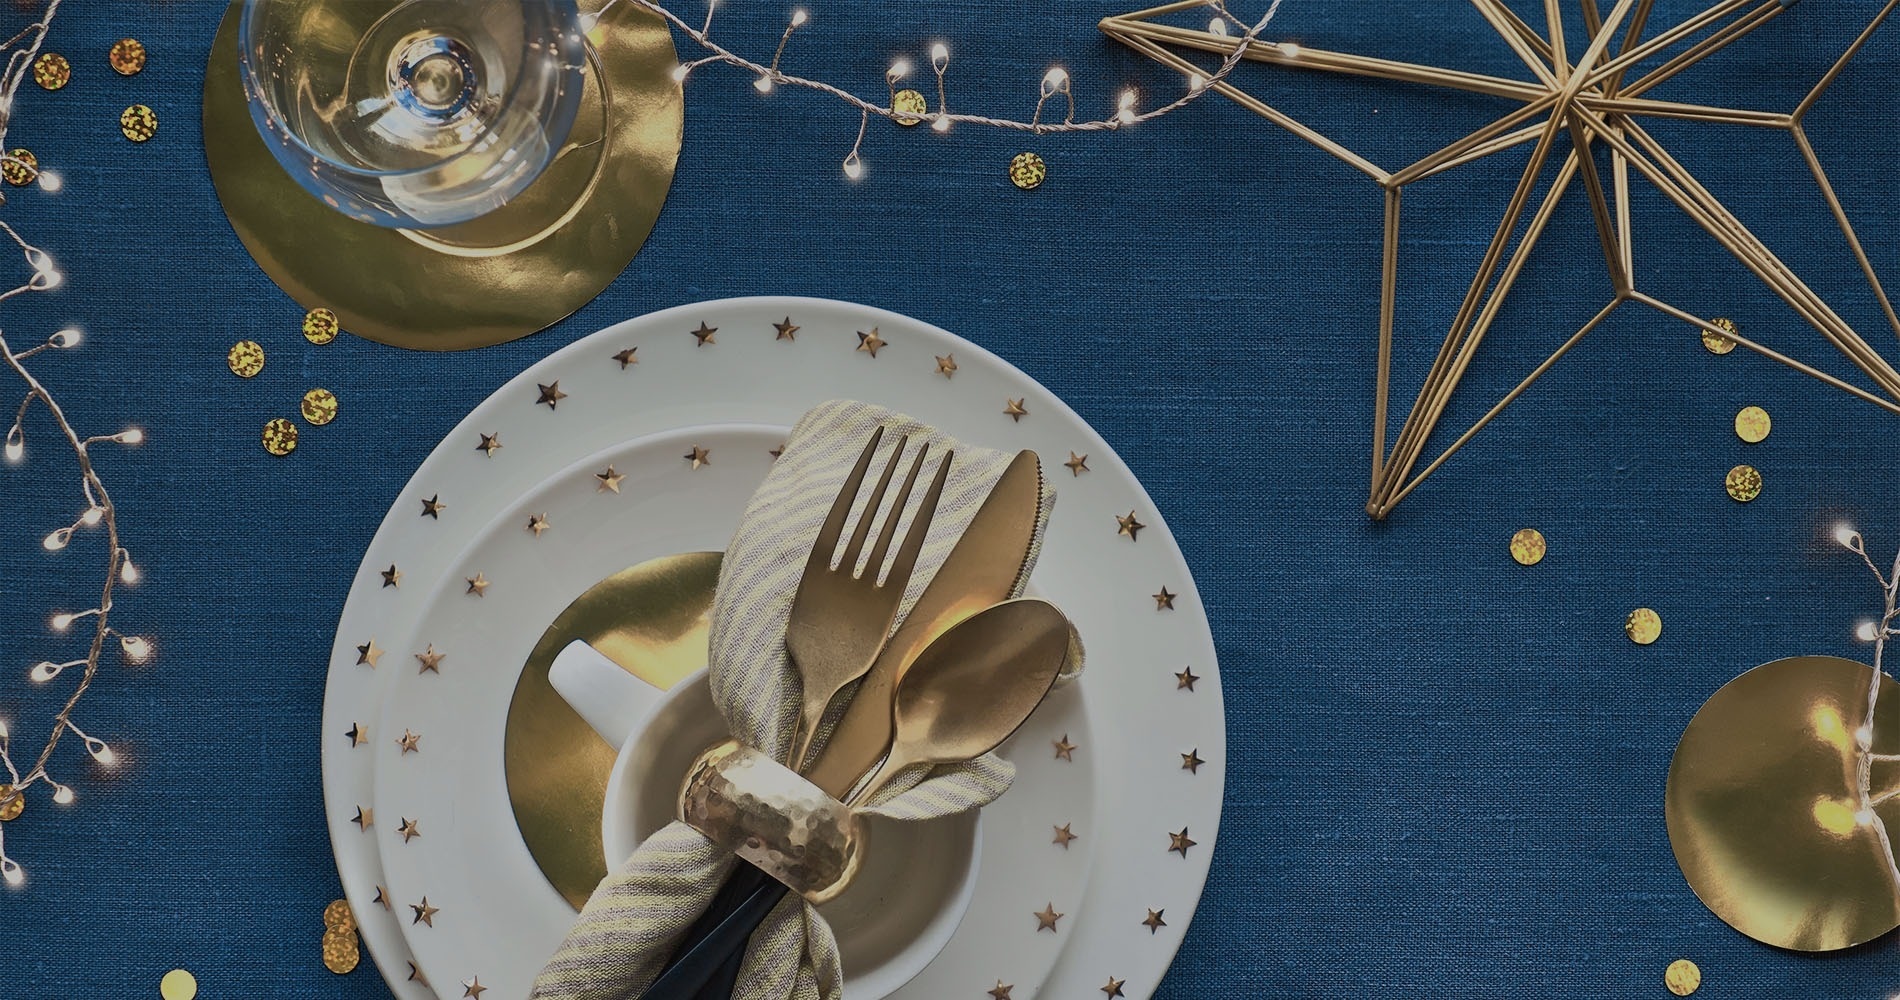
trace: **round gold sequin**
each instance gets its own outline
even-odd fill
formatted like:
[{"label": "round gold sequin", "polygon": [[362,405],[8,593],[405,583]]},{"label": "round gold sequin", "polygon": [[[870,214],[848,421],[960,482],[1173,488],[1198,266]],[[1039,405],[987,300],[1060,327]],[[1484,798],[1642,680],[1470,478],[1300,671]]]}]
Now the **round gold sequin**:
[{"label": "round gold sequin", "polygon": [[38,85],[49,91],[57,90],[63,87],[70,81],[71,69],[69,61],[59,53],[47,52],[41,54],[33,63],[33,78]]},{"label": "round gold sequin", "polygon": [[1670,963],[1665,972],[1664,983],[1668,990],[1677,997],[1692,995],[1701,985],[1701,974],[1699,968],[1694,962],[1684,959],[1680,959]]},{"label": "round gold sequin", "polygon": [[27,186],[38,176],[38,162],[35,154],[24,148],[16,148],[7,152],[6,157],[0,164],[0,177],[4,178],[5,182],[13,186]]},{"label": "round gold sequin", "polygon": [[1633,610],[1627,618],[1625,629],[1630,641],[1640,645],[1647,645],[1653,643],[1659,638],[1662,628],[1662,621],[1659,614],[1651,609],[1644,607]]},{"label": "round gold sequin", "polygon": [[303,337],[312,344],[325,345],[335,340],[339,332],[339,322],[335,312],[326,307],[318,307],[307,311],[302,324]]},{"label": "round gold sequin", "polygon": [[[1706,329],[1701,329],[1700,334],[1702,342],[1706,350],[1713,354],[1724,355],[1732,352],[1737,346],[1735,341],[1729,337]],[[1716,318],[1709,321],[1711,325],[1731,334],[1737,332],[1738,326],[1729,318]]]},{"label": "round gold sequin", "polygon": [[[19,817],[24,810],[25,802],[24,794],[0,806],[0,822],[9,822]],[[13,785],[0,784],[0,799],[13,792]]]},{"label": "round gold sequin", "polygon": [[158,123],[156,115],[150,107],[142,104],[135,104],[126,108],[121,114],[120,123],[122,134],[129,140],[142,143],[150,139],[155,135]]},{"label": "round gold sequin", "polygon": [[347,900],[339,899],[327,905],[323,914],[323,920],[327,930],[343,930],[354,931],[357,925],[354,919],[353,912]]},{"label": "round gold sequin", "polygon": [[337,397],[327,389],[315,388],[306,392],[302,398],[300,406],[302,415],[307,422],[314,426],[326,425],[335,419],[338,411]]},{"label": "round gold sequin", "polygon": [[1509,544],[1509,550],[1514,560],[1524,566],[1535,565],[1543,559],[1547,551],[1546,539],[1539,530],[1532,528],[1523,528],[1514,533]]},{"label": "round gold sequin", "polygon": [[349,973],[356,968],[360,960],[360,952],[357,935],[354,929],[337,928],[326,931],[322,940],[322,956],[325,967],[330,971],[339,975]]},{"label": "round gold sequin", "polygon": [[250,340],[240,340],[230,348],[227,358],[228,365],[232,373],[242,378],[251,378],[260,373],[265,365],[265,354],[260,344]]},{"label": "round gold sequin", "polygon": [[123,76],[132,76],[142,71],[147,61],[147,49],[141,42],[133,38],[123,38],[112,45],[107,57],[113,69]]},{"label": "round gold sequin", "polygon": [[1736,501],[1745,503],[1753,500],[1760,495],[1763,483],[1761,474],[1752,466],[1742,464],[1732,468],[1725,478],[1725,488],[1729,496]]},{"label": "round gold sequin", "polygon": [[195,1000],[198,993],[198,984],[192,973],[183,969],[173,969],[161,978],[159,990],[162,1000]]},{"label": "round gold sequin", "polygon": [[1766,439],[1771,432],[1772,422],[1768,413],[1760,407],[1748,406],[1739,411],[1735,418],[1735,432],[1742,441],[1749,443],[1758,443]]},{"label": "round gold sequin", "polygon": [[290,454],[296,448],[298,439],[298,428],[287,419],[277,418],[265,423],[261,437],[263,446],[271,455],[282,456]]},{"label": "round gold sequin", "polygon": [[[892,107],[893,111],[921,115],[927,111],[927,99],[920,91],[913,89],[905,89],[896,92],[893,98]],[[904,127],[916,126],[923,119],[906,114],[895,119],[896,123]]]},{"label": "round gold sequin", "polygon": [[1019,154],[1012,159],[1008,172],[1009,178],[1014,185],[1023,190],[1031,190],[1039,186],[1046,178],[1048,171],[1046,163],[1037,153],[1025,152]]}]

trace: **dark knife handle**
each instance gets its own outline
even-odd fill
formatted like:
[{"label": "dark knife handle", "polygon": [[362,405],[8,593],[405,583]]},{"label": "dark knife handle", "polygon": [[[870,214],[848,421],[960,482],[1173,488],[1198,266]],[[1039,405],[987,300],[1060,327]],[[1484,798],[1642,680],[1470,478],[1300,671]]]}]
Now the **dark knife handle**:
[{"label": "dark knife handle", "polygon": [[[742,958],[749,938],[789,891],[785,885],[766,876],[766,884],[760,886],[713,928],[709,934],[675,956],[673,963],[641,994],[641,1000],[696,1000],[730,963],[735,982],[739,963],[734,958]],[[729,997],[732,985],[725,985],[722,997]]]},{"label": "dark knife handle", "polygon": [[713,932],[715,928],[754,892],[766,883],[776,881],[754,865],[740,859],[701,915],[690,925],[661,971],[662,976],[676,966],[689,951]]}]

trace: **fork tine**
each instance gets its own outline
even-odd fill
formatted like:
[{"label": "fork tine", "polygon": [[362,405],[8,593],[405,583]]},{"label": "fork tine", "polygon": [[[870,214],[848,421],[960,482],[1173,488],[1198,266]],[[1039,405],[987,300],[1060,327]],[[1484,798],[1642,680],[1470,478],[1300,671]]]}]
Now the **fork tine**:
[{"label": "fork tine", "polygon": [[808,561],[807,574],[830,569],[832,559],[845,522],[880,442],[884,428],[880,426],[875,428],[849,476],[841,487],[814,543]]},{"label": "fork tine", "polygon": [[923,442],[908,471],[900,491],[892,505],[890,515],[885,519],[866,565],[866,579],[874,583],[882,574],[886,557],[928,452],[928,442]]},{"label": "fork tine", "polygon": [[914,519],[887,577],[885,586],[894,586],[900,594],[905,588],[917,562],[941,495],[945,486],[955,452],[946,452]]},{"label": "fork tine", "polygon": [[[907,436],[900,439],[894,448],[888,463],[866,504],[855,526],[850,540],[838,563],[839,570],[849,575],[856,576],[856,568],[866,540],[881,508],[885,494],[905,449],[908,440]],[[874,566],[872,574],[873,581],[876,575]]]}]

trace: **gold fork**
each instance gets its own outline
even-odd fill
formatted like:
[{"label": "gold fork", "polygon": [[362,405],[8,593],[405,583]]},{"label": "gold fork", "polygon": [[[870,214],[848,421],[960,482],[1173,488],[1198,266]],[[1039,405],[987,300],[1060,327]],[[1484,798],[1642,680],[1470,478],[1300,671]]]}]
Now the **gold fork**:
[{"label": "gold fork", "polygon": [[802,710],[787,763],[796,770],[803,764],[827,708],[839,691],[868,673],[890,631],[943,490],[953,454],[945,454],[886,575],[879,577],[928,451],[928,445],[920,446],[881,528],[861,575],[857,567],[909,438],[898,441],[841,554],[836,551],[846,521],[884,434],[881,426],[872,435],[833,504],[814,543],[792,607],[786,633],[787,652],[802,681]]}]

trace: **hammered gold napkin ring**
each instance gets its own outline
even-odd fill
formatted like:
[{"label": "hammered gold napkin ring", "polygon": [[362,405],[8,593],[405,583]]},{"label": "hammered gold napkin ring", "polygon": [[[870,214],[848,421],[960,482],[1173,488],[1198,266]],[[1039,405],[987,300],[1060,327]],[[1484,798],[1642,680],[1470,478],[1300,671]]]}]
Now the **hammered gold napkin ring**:
[{"label": "hammered gold napkin ring", "polygon": [[846,889],[861,864],[867,837],[864,821],[854,811],[775,759],[732,740],[705,751],[689,768],[679,798],[679,818],[715,844],[746,860],[816,905],[827,902]]}]

